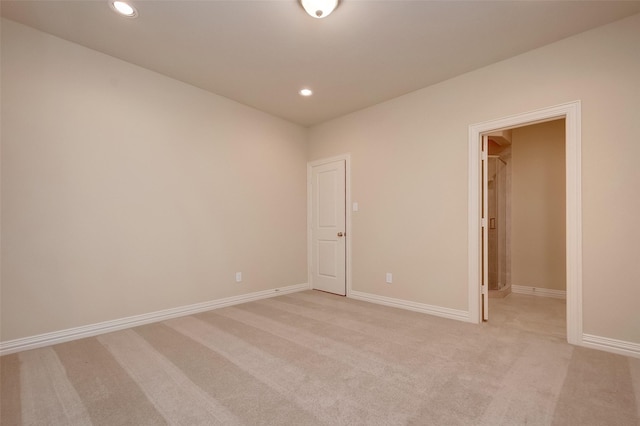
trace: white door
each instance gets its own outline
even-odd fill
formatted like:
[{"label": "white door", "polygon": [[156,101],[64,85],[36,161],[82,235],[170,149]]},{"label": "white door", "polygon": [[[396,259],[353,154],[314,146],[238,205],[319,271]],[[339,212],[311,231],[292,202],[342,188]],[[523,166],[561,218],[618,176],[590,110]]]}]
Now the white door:
[{"label": "white door", "polygon": [[341,295],[346,295],[346,204],[345,161],[340,160],[311,167],[311,176],[311,269],[310,273],[312,288]]},{"label": "white door", "polygon": [[482,217],[481,219],[482,243],[482,317],[484,321],[488,321],[488,265],[488,252],[488,196],[488,136],[483,135],[482,140],[482,151],[481,155],[482,173]]}]

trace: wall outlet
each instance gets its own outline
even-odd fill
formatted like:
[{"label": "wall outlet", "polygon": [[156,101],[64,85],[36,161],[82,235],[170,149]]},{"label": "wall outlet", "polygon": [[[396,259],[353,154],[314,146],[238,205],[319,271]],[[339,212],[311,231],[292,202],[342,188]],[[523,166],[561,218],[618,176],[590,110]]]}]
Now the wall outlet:
[{"label": "wall outlet", "polygon": [[388,273],[390,272],[386,273],[386,283],[387,283],[391,284],[392,282],[392,273]]},{"label": "wall outlet", "polygon": [[236,272],[235,274],[235,278],[236,282],[241,282],[242,280],[242,273],[240,272]]}]

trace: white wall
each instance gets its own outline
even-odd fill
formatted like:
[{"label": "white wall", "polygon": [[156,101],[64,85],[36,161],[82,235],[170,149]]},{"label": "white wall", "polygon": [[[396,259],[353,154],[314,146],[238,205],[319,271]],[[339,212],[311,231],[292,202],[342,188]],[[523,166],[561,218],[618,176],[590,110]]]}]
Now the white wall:
[{"label": "white wall", "polygon": [[[352,199],[359,202],[360,211],[353,214],[353,290],[467,311],[467,257],[468,125],[576,100],[582,100],[583,300],[583,332],[640,344],[640,317],[637,303],[640,298],[640,250],[640,226],[638,222],[640,177],[639,157],[640,65],[640,14],[576,36],[378,105],[311,128],[309,154],[312,160],[348,152],[352,155]],[[394,284],[384,284],[384,272],[394,272]]]},{"label": "white wall", "polygon": [[512,243],[511,248],[512,284],[523,286],[559,290],[566,290],[566,259],[565,152],[565,120],[556,120],[548,122],[513,129],[511,166],[512,174],[512,212],[511,221]]},{"label": "white wall", "polygon": [[[122,61],[2,19],[2,299],[1,336],[4,341],[221,298],[306,282],[306,129]],[[235,271],[243,272],[244,281],[238,285],[234,280]]]}]

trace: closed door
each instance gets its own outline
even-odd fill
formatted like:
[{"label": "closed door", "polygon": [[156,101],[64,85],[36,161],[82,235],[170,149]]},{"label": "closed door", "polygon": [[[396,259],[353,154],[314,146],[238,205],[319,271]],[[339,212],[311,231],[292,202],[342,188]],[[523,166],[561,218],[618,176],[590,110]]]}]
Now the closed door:
[{"label": "closed door", "polygon": [[312,166],[311,175],[311,271],[312,288],[346,296],[346,203],[345,160],[340,160]]}]

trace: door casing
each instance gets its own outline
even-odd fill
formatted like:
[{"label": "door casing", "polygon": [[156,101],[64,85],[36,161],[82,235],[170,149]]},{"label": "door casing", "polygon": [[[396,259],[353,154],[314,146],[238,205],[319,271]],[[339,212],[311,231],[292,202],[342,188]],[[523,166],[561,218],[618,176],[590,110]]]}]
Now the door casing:
[{"label": "door casing", "polygon": [[581,105],[580,100],[568,103],[554,106],[490,121],[469,125],[468,173],[469,183],[468,196],[468,227],[469,233],[468,284],[469,322],[480,323],[482,320],[482,230],[481,226],[482,192],[481,160],[482,142],[482,135],[491,132],[565,118],[566,182],[566,271],[567,342],[577,345],[582,344],[582,228],[581,189]]},{"label": "door casing", "polygon": [[346,297],[349,297],[351,292],[351,280],[352,276],[351,271],[351,244],[352,240],[351,229],[351,186],[350,177],[351,173],[350,154],[348,153],[332,157],[316,160],[307,163],[307,257],[308,279],[309,288],[312,288],[312,252],[313,237],[312,232],[312,213],[313,209],[312,202],[312,171],[314,167],[337,161],[345,161],[345,233],[345,263]]}]

